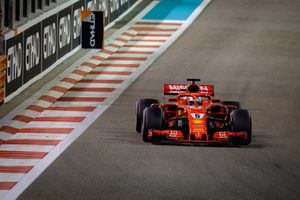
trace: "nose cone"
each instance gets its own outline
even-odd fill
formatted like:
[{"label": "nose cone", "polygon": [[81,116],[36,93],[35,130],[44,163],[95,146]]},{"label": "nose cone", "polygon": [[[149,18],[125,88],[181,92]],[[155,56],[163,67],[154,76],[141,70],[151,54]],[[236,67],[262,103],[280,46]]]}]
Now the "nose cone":
[{"label": "nose cone", "polygon": [[206,117],[205,110],[201,108],[189,108],[188,111],[189,120],[190,134],[190,139],[193,140],[207,140],[207,134],[206,121]]}]

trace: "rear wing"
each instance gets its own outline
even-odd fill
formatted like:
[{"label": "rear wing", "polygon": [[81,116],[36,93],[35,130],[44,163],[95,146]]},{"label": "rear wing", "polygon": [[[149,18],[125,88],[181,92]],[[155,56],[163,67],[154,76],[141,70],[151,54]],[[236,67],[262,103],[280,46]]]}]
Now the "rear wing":
[{"label": "rear wing", "polygon": [[[190,91],[187,91],[188,86],[190,86],[190,84],[164,84],[163,91],[164,91],[164,95],[175,95],[184,93],[188,93]],[[214,86],[212,85],[196,85],[199,87],[199,91],[197,93],[204,95],[207,95],[214,96]]]}]

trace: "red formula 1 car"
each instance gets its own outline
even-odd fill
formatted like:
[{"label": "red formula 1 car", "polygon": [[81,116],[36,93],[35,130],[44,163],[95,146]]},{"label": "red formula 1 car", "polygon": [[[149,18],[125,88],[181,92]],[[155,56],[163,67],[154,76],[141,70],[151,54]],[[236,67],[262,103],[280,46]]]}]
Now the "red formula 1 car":
[{"label": "red formula 1 car", "polygon": [[235,101],[222,101],[218,98],[214,98],[214,90],[213,85],[200,85],[195,83],[201,79],[186,79],[192,83],[188,84],[164,84],[164,95],[176,95],[176,98],[170,98],[168,103],[160,103],[155,99],[141,99],[136,102],[136,131],[142,134],[144,142],[157,142],[166,141],[178,143],[199,143],[222,144],[236,145],[243,146],[251,143],[252,133],[251,117],[248,110],[242,109],[239,102]]}]

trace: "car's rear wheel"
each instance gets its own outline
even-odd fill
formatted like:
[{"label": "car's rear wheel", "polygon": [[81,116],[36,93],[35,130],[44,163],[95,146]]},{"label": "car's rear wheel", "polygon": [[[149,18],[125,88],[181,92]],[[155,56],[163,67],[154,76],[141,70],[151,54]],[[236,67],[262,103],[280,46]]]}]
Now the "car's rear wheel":
[{"label": "car's rear wheel", "polygon": [[143,117],[143,112],[146,107],[150,107],[151,105],[152,104],[159,103],[159,101],[155,99],[141,99],[136,102],[136,131],[139,133],[141,133],[141,129]]},{"label": "car's rear wheel", "polygon": [[148,136],[148,131],[151,129],[157,130],[161,130],[163,127],[163,112],[161,108],[160,108],[146,107],[143,112],[142,131],[142,137],[144,142],[149,142],[150,140]]},{"label": "car's rear wheel", "polygon": [[242,110],[236,110],[232,111],[230,115],[231,117],[231,127],[233,132],[240,132],[244,131],[247,132],[247,137],[245,140],[241,141],[238,139],[233,141],[234,144],[243,145],[248,145],[251,143],[252,139],[252,122],[250,114],[248,110],[240,109]]}]

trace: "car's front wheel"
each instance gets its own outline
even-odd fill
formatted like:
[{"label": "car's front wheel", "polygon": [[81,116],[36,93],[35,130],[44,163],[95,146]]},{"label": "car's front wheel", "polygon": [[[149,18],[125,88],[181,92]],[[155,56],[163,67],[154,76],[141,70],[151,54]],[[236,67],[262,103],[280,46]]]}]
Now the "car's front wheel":
[{"label": "car's front wheel", "polygon": [[141,133],[141,129],[143,117],[143,113],[144,109],[151,106],[151,104],[155,104],[160,102],[159,101],[155,99],[141,99],[136,102],[136,131],[139,133]]},{"label": "car's front wheel", "polygon": [[151,129],[157,130],[161,130],[163,127],[163,112],[161,108],[160,108],[149,107],[145,108],[143,112],[142,131],[142,138],[144,142],[149,142],[150,140],[148,136],[148,131]]},{"label": "car's front wheel", "polygon": [[242,109],[240,110],[236,110],[232,111],[230,115],[231,117],[231,127],[233,132],[240,132],[244,131],[247,132],[247,138],[242,143],[242,145],[248,145],[251,143],[252,139],[252,122],[250,114],[248,110]]}]

